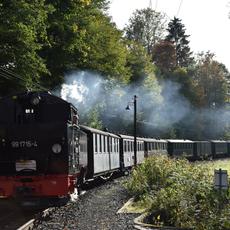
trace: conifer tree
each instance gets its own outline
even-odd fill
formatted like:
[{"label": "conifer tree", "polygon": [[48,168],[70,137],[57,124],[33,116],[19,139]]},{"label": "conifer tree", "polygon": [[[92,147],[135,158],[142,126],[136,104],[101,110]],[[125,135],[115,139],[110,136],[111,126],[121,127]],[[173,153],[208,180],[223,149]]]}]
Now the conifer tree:
[{"label": "conifer tree", "polygon": [[185,26],[181,23],[181,19],[174,17],[169,23],[167,28],[168,34],[166,37],[166,40],[172,42],[175,46],[176,52],[176,56],[177,66],[182,67],[187,67],[191,64],[193,60],[192,56],[192,52],[190,50],[188,38],[190,36],[185,34]]}]

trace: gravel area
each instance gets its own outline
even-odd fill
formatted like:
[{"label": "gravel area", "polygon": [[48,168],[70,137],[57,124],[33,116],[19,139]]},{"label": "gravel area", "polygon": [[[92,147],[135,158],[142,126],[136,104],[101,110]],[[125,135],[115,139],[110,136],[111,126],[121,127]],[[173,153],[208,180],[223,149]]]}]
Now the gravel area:
[{"label": "gravel area", "polygon": [[117,213],[117,212],[129,198],[126,190],[122,185],[125,180],[127,180],[127,176],[126,178],[119,178],[100,186],[101,187],[94,188],[88,191],[84,195],[80,196],[76,202],[70,202],[66,205],[58,208],[54,208],[50,216],[41,222],[35,229],[47,229],[76,230],[86,230],[88,229],[93,230],[119,230],[134,229],[134,218],[138,216],[138,214]]}]

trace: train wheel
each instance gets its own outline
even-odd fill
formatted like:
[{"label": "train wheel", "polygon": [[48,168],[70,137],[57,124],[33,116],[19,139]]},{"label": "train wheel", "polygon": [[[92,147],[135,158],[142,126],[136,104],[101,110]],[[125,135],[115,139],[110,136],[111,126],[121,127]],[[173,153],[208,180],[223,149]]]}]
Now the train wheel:
[{"label": "train wheel", "polygon": [[127,176],[131,175],[130,174],[130,170],[129,169],[125,169],[124,171],[124,175]]},{"label": "train wheel", "polygon": [[84,186],[86,182],[86,170],[83,168],[81,168],[79,177],[77,181],[77,187],[78,195],[80,195],[82,190],[83,190]]}]

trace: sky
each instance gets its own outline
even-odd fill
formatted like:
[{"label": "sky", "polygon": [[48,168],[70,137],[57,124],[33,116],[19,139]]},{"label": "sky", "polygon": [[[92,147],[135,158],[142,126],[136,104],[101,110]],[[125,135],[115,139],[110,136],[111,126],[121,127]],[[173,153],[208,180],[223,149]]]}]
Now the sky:
[{"label": "sky", "polygon": [[203,51],[210,51],[216,55],[216,60],[224,64],[230,72],[230,20],[229,16],[230,8],[230,0],[111,0],[109,13],[112,18],[113,22],[115,22],[118,28],[121,29],[126,25],[133,12],[137,9],[141,9],[149,7],[151,2],[152,9],[157,10],[155,11],[166,13],[170,20],[175,16],[181,19],[183,24],[185,25],[186,33],[189,37],[191,50],[195,53]]}]

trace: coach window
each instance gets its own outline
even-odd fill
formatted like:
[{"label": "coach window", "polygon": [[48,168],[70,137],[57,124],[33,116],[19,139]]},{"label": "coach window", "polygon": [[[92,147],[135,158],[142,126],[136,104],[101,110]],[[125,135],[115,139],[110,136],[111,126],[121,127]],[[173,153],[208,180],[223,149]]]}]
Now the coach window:
[{"label": "coach window", "polygon": [[117,150],[117,142],[116,138],[114,138],[114,142],[115,150],[114,148],[116,154]]},{"label": "coach window", "polygon": [[114,141],[115,139],[115,151],[117,154],[117,139],[115,137]]},{"label": "coach window", "polygon": [[113,139],[113,151],[115,154],[116,150],[116,141],[114,137]]},{"label": "coach window", "polygon": [[111,151],[111,137],[109,137],[108,140],[108,149],[110,153]]},{"label": "coach window", "polygon": [[102,147],[101,142],[101,136],[102,135],[98,134],[98,145],[99,149],[98,147],[98,152],[101,153],[101,145]]},{"label": "coach window", "polygon": [[116,154],[117,150],[117,141],[115,137],[114,139],[114,151]]},{"label": "coach window", "polygon": [[112,138],[113,144],[113,152],[116,152],[115,140],[116,139]]},{"label": "coach window", "polygon": [[108,142],[108,137],[106,136],[104,136],[104,152],[108,153],[108,151],[106,150],[108,150],[107,146]]},{"label": "coach window", "polygon": [[115,151],[114,150],[114,141],[112,137],[111,138],[111,152]]},{"label": "coach window", "polygon": [[97,142],[98,144],[97,139],[97,135],[95,134],[93,134],[94,138],[94,140],[95,146],[94,144],[95,150],[94,148],[95,153],[99,152],[97,150],[98,145]]},{"label": "coach window", "polygon": [[103,144],[102,147],[102,152],[105,153],[106,153],[105,144],[106,143],[105,140],[105,136],[103,134],[102,139]]},{"label": "coach window", "polygon": [[112,136],[110,139],[110,152],[112,152]]}]

